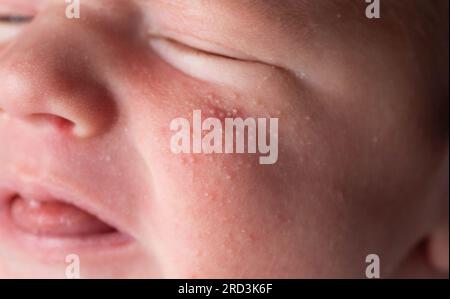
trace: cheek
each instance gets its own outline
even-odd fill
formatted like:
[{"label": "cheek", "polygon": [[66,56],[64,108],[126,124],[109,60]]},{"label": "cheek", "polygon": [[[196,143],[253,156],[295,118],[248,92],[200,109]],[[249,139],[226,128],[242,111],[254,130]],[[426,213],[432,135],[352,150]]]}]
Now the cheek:
[{"label": "cheek", "polygon": [[[128,119],[127,131],[145,162],[149,176],[148,180],[152,193],[140,216],[146,220],[145,234],[150,250],[159,262],[163,272],[170,277],[271,277],[292,277],[300,275],[320,276],[316,269],[327,269],[333,271],[327,264],[334,255],[349,263],[345,255],[352,250],[347,232],[353,210],[344,203],[343,195],[336,190],[335,174],[342,171],[333,151],[328,146],[332,143],[325,113],[321,113],[322,109],[307,93],[278,91],[275,96],[271,87],[251,93],[236,93],[229,89],[198,82],[172,70],[156,65],[153,71],[157,73],[156,77],[144,70],[125,77],[132,78],[123,91],[127,100],[123,108]],[[261,165],[257,162],[260,154],[173,154],[170,149],[170,140],[174,133],[169,129],[172,119],[183,117],[192,123],[192,112],[197,109],[202,111],[202,119],[213,116],[222,120],[231,115],[235,117],[280,117],[280,130],[279,161],[273,165]],[[273,93],[263,95],[266,89]],[[346,263],[341,269],[350,269]],[[274,257],[283,257],[275,262]]]},{"label": "cheek", "polygon": [[278,243],[276,229],[289,221],[285,215],[284,206],[277,204],[277,198],[282,197],[282,178],[279,165],[259,165],[259,154],[173,154],[170,149],[170,140],[174,133],[170,129],[170,124],[173,119],[181,117],[186,118],[192,124],[192,114],[195,109],[201,110],[203,120],[209,117],[218,118],[223,123],[225,117],[263,117],[277,114],[274,103],[271,107],[251,106],[249,101],[262,102],[261,98],[236,93],[227,88],[212,87],[205,83],[200,83],[168,70],[167,74],[159,73],[159,81],[143,80],[139,76],[134,82],[142,82],[142,86],[128,89],[130,99],[125,110],[130,118],[128,130],[133,140],[147,164],[152,192],[152,199],[142,211],[147,220],[146,233],[149,243],[164,271],[173,276],[216,275],[236,275],[244,262],[255,273],[267,273],[264,263],[257,263],[261,259],[270,261],[273,251],[266,248]]},{"label": "cheek", "polygon": [[[154,221],[155,234],[160,242],[161,259],[168,267],[167,271],[175,275],[205,275],[210,274],[215,275],[235,273],[240,267],[236,256],[252,257],[255,248],[261,248],[269,239],[258,227],[271,225],[272,221],[263,201],[270,202],[275,188],[266,182],[273,182],[265,169],[258,164],[258,156],[250,154],[172,154],[169,143],[173,133],[168,131],[169,118],[160,132],[160,147],[151,167],[154,173],[153,180],[155,193],[154,202],[150,218]],[[216,104],[206,104],[192,101],[184,107],[189,111],[193,102],[201,111],[214,111],[213,115],[221,119],[229,111]],[[191,119],[190,111],[184,118]],[[218,270],[216,263],[223,265]],[[183,248],[182,254],[177,248]]]}]

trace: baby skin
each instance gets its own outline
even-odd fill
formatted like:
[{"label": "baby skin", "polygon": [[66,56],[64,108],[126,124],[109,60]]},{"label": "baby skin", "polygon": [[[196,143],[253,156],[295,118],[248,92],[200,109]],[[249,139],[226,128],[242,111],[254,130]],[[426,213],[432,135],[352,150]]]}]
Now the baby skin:
[{"label": "baby skin", "polygon": [[[371,254],[379,256],[381,277],[448,277],[448,1],[382,0],[380,18],[366,18],[366,1],[258,0],[241,1],[161,0],[80,0],[79,15],[67,16],[68,3],[57,0],[0,0],[0,278],[67,277],[67,267],[76,259],[82,278],[327,278],[366,277],[366,257]],[[225,125],[227,118],[277,120],[276,136],[277,148],[277,156],[268,163],[260,163],[261,154],[246,150],[242,152],[172,151],[171,142],[177,132],[170,124],[177,119],[192,120],[198,110],[204,120],[210,117]]]}]

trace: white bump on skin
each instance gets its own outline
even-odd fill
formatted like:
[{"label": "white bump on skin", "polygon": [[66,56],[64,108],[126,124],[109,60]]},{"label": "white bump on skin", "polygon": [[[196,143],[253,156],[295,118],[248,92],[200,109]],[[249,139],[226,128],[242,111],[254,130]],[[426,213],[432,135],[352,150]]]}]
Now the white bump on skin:
[{"label": "white bump on skin", "polygon": [[39,208],[41,205],[42,204],[38,201],[34,199],[30,199],[28,203],[29,207],[32,208]]}]

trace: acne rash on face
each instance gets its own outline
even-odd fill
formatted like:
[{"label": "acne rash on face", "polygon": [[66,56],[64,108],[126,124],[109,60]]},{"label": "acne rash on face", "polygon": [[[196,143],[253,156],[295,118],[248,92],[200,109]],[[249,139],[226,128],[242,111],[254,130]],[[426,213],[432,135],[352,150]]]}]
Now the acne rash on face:
[{"label": "acne rash on face", "polygon": [[[210,117],[202,121],[202,117],[201,110],[194,110],[192,115],[192,137],[191,134],[191,124],[188,119],[182,118],[177,118],[171,121],[170,125],[170,129],[177,132],[172,137],[170,143],[171,151],[175,154],[183,153],[188,154],[192,153],[197,154],[220,154],[245,153],[245,135],[247,138],[247,153],[256,154],[257,152],[269,155],[259,157],[259,164],[276,164],[278,157],[278,118],[269,118],[270,129],[267,133],[267,118],[261,118],[256,119],[250,117],[245,119],[228,117],[224,118],[224,131],[221,119]],[[267,135],[269,135],[269,143],[267,143]],[[237,114],[234,110],[231,114]],[[206,134],[202,133],[206,130]]]}]

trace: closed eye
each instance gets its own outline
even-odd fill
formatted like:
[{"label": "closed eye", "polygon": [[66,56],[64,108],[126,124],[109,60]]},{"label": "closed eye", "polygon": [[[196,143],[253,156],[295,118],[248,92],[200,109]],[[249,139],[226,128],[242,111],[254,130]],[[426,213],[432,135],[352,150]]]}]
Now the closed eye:
[{"label": "closed eye", "polygon": [[268,78],[278,71],[276,67],[259,61],[232,56],[217,51],[205,50],[191,46],[173,39],[161,37],[151,37],[149,42],[155,53],[163,59],[167,63],[176,69],[194,78],[212,83],[227,85],[236,88],[246,90],[257,82],[261,78]]},{"label": "closed eye", "polygon": [[29,16],[15,15],[0,15],[0,23],[17,24],[29,23],[34,18]]}]

